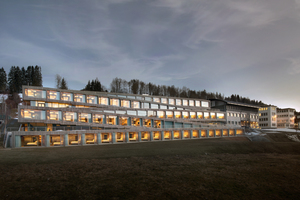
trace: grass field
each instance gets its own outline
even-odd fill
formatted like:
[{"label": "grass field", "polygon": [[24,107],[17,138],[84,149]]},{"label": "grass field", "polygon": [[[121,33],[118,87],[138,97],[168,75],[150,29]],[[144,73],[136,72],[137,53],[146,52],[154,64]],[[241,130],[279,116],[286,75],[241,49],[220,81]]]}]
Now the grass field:
[{"label": "grass field", "polygon": [[278,142],[250,142],[246,137],[228,138],[143,143],[59,148],[32,148],[24,149],[0,150],[0,168],[1,172],[0,181],[0,199],[300,199],[300,143],[290,141]]}]

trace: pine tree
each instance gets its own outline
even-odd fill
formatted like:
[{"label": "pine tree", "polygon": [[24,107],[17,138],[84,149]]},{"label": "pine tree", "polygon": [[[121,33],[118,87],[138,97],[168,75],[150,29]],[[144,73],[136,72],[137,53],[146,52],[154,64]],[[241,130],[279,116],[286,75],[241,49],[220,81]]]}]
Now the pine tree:
[{"label": "pine tree", "polygon": [[67,83],[64,78],[62,78],[60,88],[58,89],[68,89],[67,84]]},{"label": "pine tree", "polygon": [[7,87],[7,75],[3,67],[0,69],[0,92],[5,92]]}]

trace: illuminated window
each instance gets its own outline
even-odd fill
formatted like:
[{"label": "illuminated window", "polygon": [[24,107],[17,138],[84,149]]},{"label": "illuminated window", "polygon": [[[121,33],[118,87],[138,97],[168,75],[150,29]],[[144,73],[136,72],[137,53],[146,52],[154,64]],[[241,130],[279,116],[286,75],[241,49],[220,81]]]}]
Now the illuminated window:
[{"label": "illuminated window", "polygon": [[128,124],[128,117],[121,117],[119,118],[120,122],[120,125],[125,126],[129,125]]},{"label": "illuminated window", "polygon": [[104,115],[98,114],[93,114],[93,123],[103,124],[104,119]]},{"label": "illuminated window", "polygon": [[110,99],[110,105],[115,106],[120,106],[120,100],[118,99]]},{"label": "illuminated window", "polygon": [[156,111],[148,111],[148,117],[156,117]]},{"label": "illuminated window", "polygon": [[111,134],[109,133],[101,133],[101,142],[104,143],[110,143],[111,141]]},{"label": "illuminated window", "polygon": [[104,105],[108,105],[108,98],[106,97],[99,97],[99,104]]},{"label": "illuminated window", "polygon": [[132,108],[140,108],[140,102],[136,101],[132,101]]},{"label": "illuminated window", "polygon": [[161,132],[158,131],[154,131],[153,134],[153,140],[160,140],[161,136]]},{"label": "illuminated window", "polygon": [[197,115],[198,119],[203,119],[203,112],[197,112]]},{"label": "illuminated window", "polygon": [[185,111],[182,112],[183,118],[188,119],[189,117],[189,113]]},{"label": "illuminated window", "polygon": [[137,141],[138,139],[138,134],[135,132],[129,132],[129,141]]},{"label": "illuminated window", "polygon": [[224,113],[217,113],[217,119],[225,119]]},{"label": "illuminated window", "polygon": [[204,107],[209,107],[209,103],[205,101],[201,101],[201,106]]},{"label": "illuminated window", "polygon": [[194,100],[189,100],[189,106],[194,106]]},{"label": "illuminated window", "polygon": [[190,118],[192,119],[196,119],[196,113],[194,112],[190,112]]},{"label": "illuminated window", "polygon": [[95,144],[96,140],[95,134],[85,134],[85,144]]},{"label": "illuminated window", "polygon": [[56,91],[47,91],[47,99],[56,100],[60,100],[60,93]]},{"label": "illuminated window", "polygon": [[50,146],[61,146],[64,142],[64,137],[60,135],[50,135]]},{"label": "illuminated window", "polygon": [[150,108],[150,104],[148,103],[140,103],[142,104],[142,108],[148,108],[146,109]]},{"label": "illuminated window", "polygon": [[188,101],[187,100],[183,100],[182,102],[183,106],[188,106]]},{"label": "illuminated window", "polygon": [[73,122],[77,122],[77,113],[75,112],[64,112],[63,115],[63,119],[64,121]]},{"label": "illuminated window", "polygon": [[182,118],[181,112],[179,111],[174,111],[175,117],[176,118]]},{"label": "illuminated window", "polygon": [[171,139],[171,132],[169,131],[164,131],[164,139]]},{"label": "illuminated window", "polygon": [[131,108],[130,107],[130,101],[128,100],[121,100],[121,107]]},{"label": "illuminated window", "polygon": [[25,96],[29,97],[40,98],[46,98],[46,91],[33,89],[25,89]]},{"label": "illuminated window", "polygon": [[118,132],[116,134],[116,141],[119,142],[123,142],[125,138],[125,133],[119,132]]},{"label": "illuminated window", "polygon": [[174,138],[175,139],[180,139],[181,138],[180,133],[179,131],[175,131],[173,132]]},{"label": "illuminated window", "polygon": [[135,116],[136,115],[136,111],[131,110],[127,110],[127,115],[134,115]]},{"label": "illuminated window", "polygon": [[147,116],[147,112],[142,110],[138,110],[137,112],[138,114],[136,115],[141,116],[145,116],[143,117]]},{"label": "illuminated window", "polygon": [[97,97],[96,96],[88,95],[87,98],[87,103],[92,104],[97,104]]},{"label": "illuminated window", "polygon": [[41,135],[25,135],[23,136],[22,134],[21,139],[21,147],[39,146],[41,146]]},{"label": "illuminated window", "polygon": [[176,99],[176,105],[181,105],[181,99]]},{"label": "illuminated window", "polygon": [[74,102],[78,102],[85,103],[86,102],[85,97],[85,95],[81,94],[74,94]]},{"label": "illuminated window", "polygon": [[169,99],[169,104],[174,105],[175,105],[175,100],[173,99]]},{"label": "illuminated window", "polygon": [[73,94],[71,93],[65,92],[61,92],[61,100],[64,101],[73,101]]},{"label": "illuminated window", "polygon": [[210,113],[211,117],[211,119],[216,119],[216,114],[214,113]]},{"label": "illuminated window", "polygon": [[163,111],[157,111],[157,117],[161,118],[165,118],[165,112]]},{"label": "illuminated window", "polygon": [[140,118],[131,118],[131,125],[134,126],[140,126]]},{"label": "illuminated window", "polygon": [[167,118],[173,118],[173,112],[171,111],[166,111],[166,114]]},{"label": "illuminated window", "polygon": [[182,132],[184,133],[183,134],[184,138],[190,138],[190,132],[186,130]]},{"label": "illuminated window", "polygon": [[150,136],[149,132],[141,132],[141,139],[142,141],[146,141],[150,140]]},{"label": "illuminated window", "polygon": [[44,120],[46,119],[46,115],[45,111],[41,110],[37,110],[25,109],[21,109],[21,117],[25,119],[29,119]]},{"label": "illuminated window", "polygon": [[154,120],[154,128],[161,128],[161,121],[159,120]]},{"label": "illuminated window", "polygon": [[197,101],[196,99],[195,103],[196,107],[200,107],[200,101]]},{"label": "illuminated window", "polygon": [[116,122],[117,117],[115,116],[106,116],[106,124],[115,125],[117,125]]},{"label": "illuminated window", "polygon": [[198,134],[199,136],[199,131],[197,130],[193,130],[192,134],[193,138],[198,138],[199,137]]},{"label": "illuminated window", "polygon": [[167,109],[167,106],[163,105],[160,105],[160,109]]},{"label": "illuminated window", "polygon": [[143,119],[143,126],[150,127],[151,127],[151,119]]},{"label": "illuminated window", "polygon": [[167,99],[165,98],[161,98],[161,103],[167,104]]},{"label": "illuminated window", "polygon": [[85,113],[79,113],[78,116],[79,114],[78,119],[79,117],[79,122],[89,123],[93,122],[91,120],[91,114]]},{"label": "illuminated window", "polygon": [[209,119],[210,117],[208,112],[204,112],[204,117],[205,119]]},{"label": "illuminated window", "polygon": [[51,110],[47,110],[47,120],[61,121],[62,119],[62,115],[61,111]]},{"label": "illuminated window", "polygon": [[160,103],[160,98],[155,98],[154,96],[153,101],[154,102]]}]

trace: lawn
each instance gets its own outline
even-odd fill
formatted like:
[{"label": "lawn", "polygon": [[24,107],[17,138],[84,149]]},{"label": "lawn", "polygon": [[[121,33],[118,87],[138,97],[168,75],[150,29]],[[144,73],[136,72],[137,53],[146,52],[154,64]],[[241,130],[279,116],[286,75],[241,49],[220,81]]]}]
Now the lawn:
[{"label": "lawn", "polygon": [[250,142],[247,138],[239,137],[237,138],[227,138],[144,143],[58,148],[32,148],[24,149],[0,150],[0,168],[1,172],[0,181],[1,188],[0,193],[1,199],[142,199],[298,199],[300,195],[300,174],[299,170],[300,162],[300,143],[292,142]]}]

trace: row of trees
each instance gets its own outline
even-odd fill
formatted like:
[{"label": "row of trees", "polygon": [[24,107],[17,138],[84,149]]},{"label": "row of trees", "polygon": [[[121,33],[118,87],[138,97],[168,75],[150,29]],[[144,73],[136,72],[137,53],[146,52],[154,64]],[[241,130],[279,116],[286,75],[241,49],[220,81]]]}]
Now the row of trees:
[{"label": "row of trees", "polygon": [[[83,90],[90,91],[98,91],[100,92],[105,91],[104,85],[103,87],[101,83],[98,79],[97,77],[96,79],[91,81],[89,80],[87,84]],[[107,93],[107,90],[106,91]]]},{"label": "row of trees", "polygon": [[0,70],[0,91],[3,92],[9,91],[11,93],[18,93],[22,92],[22,85],[38,86],[42,86],[42,78],[41,67],[36,65],[35,67],[33,66],[28,66],[26,70],[23,66],[21,69],[18,65],[17,67],[13,66],[10,69],[10,70],[7,77],[7,75],[3,67]]},{"label": "row of trees", "polygon": [[254,105],[266,105],[262,101],[250,100],[247,96],[247,98],[237,95],[232,95],[229,97],[225,97],[221,93],[215,92],[217,93],[207,92],[206,90],[198,91],[192,90],[186,87],[178,88],[180,87],[161,85],[157,85],[150,82],[146,83],[137,79],[133,79],[129,81],[119,78],[114,78],[110,85],[111,92],[121,93],[144,94],[163,96],[178,97],[188,98],[211,99],[217,99],[233,101],[251,104]]}]

